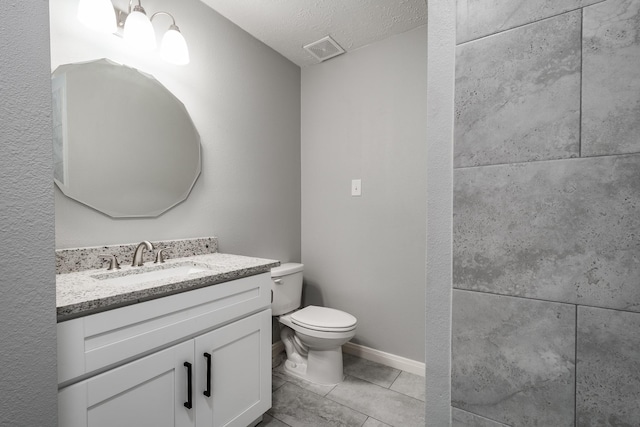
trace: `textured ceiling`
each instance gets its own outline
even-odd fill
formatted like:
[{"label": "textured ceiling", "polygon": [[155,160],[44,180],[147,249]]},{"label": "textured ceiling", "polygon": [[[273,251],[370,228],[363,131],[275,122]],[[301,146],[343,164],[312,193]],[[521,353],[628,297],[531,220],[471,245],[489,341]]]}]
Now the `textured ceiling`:
[{"label": "textured ceiling", "polygon": [[320,62],[301,47],[329,35],[348,52],[392,35],[401,33],[426,24],[427,9],[425,0],[200,0],[219,13],[299,66],[313,65]]}]

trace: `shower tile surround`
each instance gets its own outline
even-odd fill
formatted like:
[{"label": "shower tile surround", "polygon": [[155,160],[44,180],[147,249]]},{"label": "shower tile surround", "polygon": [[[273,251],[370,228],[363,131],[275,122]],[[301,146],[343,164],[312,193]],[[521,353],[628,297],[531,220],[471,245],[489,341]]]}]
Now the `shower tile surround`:
[{"label": "shower tile surround", "polygon": [[487,294],[479,296],[474,292],[455,290],[453,300],[453,337],[452,404],[457,408],[511,425],[569,426],[573,424],[575,385],[575,325],[576,309],[573,305]]},{"label": "shower tile surround", "polygon": [[578,379],[577,385],[578,425],[596,427],[606,425],[622,426],[627,425],[638,425],[640,419],[640,369],[638,344],[640,340],[640,314],[620,311],[580,306],[578,310],[578,352],[581,356],[577,373]]},{"label": "shower tile surround", "polygon": [[462,43],[511,29],[586,6],[597,3],[603,0],[457,0],[457,27],[456,31],[457,43]]},{"label": "shower tile surround", "polygon": [[458,0],[458,38],[456,72],[456,128],[455,132],[452,398],[453,426],[599,426],[640,425],[640,334],[640,132],[640,0],[581,1],[577,0]]},{"label": "shower tile surround", "polygon": [[[583,48],[583,107],[582,128],[583,154],[588,155],[608,155],[640,152],[640,138],[638,134],[640,127],[640,88],[638,72],[640,61],[640,3],[636,0],[610,0],[584,9]],[[610,107],[602,109],[602,104]],[[617,64],[612,69],[611,64]]]},{"label": "shower tile surround", "polygon": [[574,11],[510,31],[461,45],[457,48],[456,71],[456,118],[454,156],[454,165],[458,167],[475,166],[481,164],[504,163],[559,158],[575,157],[579,156],[580,98],[580,11]]},{"label": "shower tile surround", "polygon": [[480,416],[465,411],[457,408],[452,408],[452,427],[509,427],[505,424],[496,422]]}]

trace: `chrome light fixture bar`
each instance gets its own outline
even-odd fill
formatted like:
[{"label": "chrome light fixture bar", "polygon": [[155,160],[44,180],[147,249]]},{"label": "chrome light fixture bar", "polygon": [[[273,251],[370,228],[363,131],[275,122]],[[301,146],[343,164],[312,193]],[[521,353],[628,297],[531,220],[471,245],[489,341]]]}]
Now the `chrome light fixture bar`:
[{"label": "chrome light fixture bar", "polygon": [[165,15],[171,18],[172,22],[162,39],[161,46],[161,56],[166,61],[178,65],[187,65],[190,61],[187,43],[176,24],[175,19],[170,13],[162,11],[154,13],[149,19],[139,0],[135,6],[134,0],[130,0],[127,13],[112,6],[111,0],[80,0],[78,6],[78,19],[86,26],[99,32],[116,33],[121,27],[123,31],[123,37],[126,43],[133,48],[140,51],[151,51],[156,49],[156,36],[151,22],[158,16]]}]

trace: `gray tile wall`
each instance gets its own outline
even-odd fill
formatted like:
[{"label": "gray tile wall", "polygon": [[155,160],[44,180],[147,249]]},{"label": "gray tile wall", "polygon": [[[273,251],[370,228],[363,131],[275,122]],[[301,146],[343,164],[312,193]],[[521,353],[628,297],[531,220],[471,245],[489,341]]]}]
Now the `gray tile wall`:
[{"label": "gray tile wall", "polygon": [[457,42],[461,43],[473,40],[547,18],[569,11],[578,9],[591,4],[597,3],[603,0],[457,0]]},{"label": "gray tile wall", "polygon": [[579,356],[577,368],[577,398],[578,426],[636,426],[640,424],[640,357],[638,353],[640,348],[640,314],[588,307],[578,307],[577,351]]},{"label": "gray tile wall", "polygon": [[499,165],[489,167],[465,168],[455,170],[454,197],[454,262],[453,283],[456,288],[569,303],[628,310],[640,312],[640,159],[640,154],[620,156],[611,156]]},{"label": "gray tile wall", "polygon": [[640,189],[640,0],[458,0],[458,37],[456,73],[456,106],[454,198],[454,268],[452,395],[454,425],[563,426],[640,426]]},{"label": "gray tile wall", "polygon": [[638,72],[640,61],[640,2],[636,0],[610,0],[584,9],[583,32],[583,87],[582,142],[584,155],[601,155],[625,153],[636,153],[640,151],[640,88]]},{"label": "gray tile wall", "polygon": [[570,426],[574,423],[575,373],[575,306],[573,305],[458,290],[454,290],[453,305],[452,387],[452,404],[456,407],[508,425]]},{"label": "gray tile wall", "polygon": [[514,162],[575,157],[579,155],[580,102],[580,11],[574,11],[479,40],[460,45],[456,53],[456,113],[454,165],[458,167]]},{"label": "gray tile wall", "polygon": [[452,408],[452,420],[451,427],[509,427],[504,424],[496,422],[469,412],[456,408]]}]

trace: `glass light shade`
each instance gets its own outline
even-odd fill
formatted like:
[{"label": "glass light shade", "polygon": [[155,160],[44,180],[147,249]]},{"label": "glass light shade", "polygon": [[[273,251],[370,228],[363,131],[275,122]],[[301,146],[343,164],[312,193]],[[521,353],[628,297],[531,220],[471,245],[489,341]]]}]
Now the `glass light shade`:
[{"label": "glass light shade", "polygon": [[77,16],[80,22],[87,27],[96,31],[107,33],[115,33],[117,29],[115,10],[110,0],[79,0],[78,7]]},{"label": "glass light shade", "polygon": [[129,14],[125,22],[124,29],[124,39],[128,44],[136,49],[144,51],[150,51],[156,48],[156,44],[155,35],[153,27],[150,21],[144,12],[139,10],[134,9],[134,11]]},{"label": "glass light shade", "polygon": [[165,61],[178,65],[185,65],[190,62],[190,58],[186,41],[176,26],[172,25],[164,35],[161,44],[161,55]]}]

